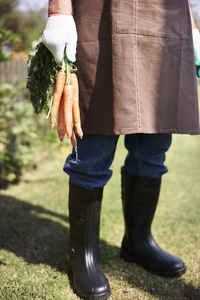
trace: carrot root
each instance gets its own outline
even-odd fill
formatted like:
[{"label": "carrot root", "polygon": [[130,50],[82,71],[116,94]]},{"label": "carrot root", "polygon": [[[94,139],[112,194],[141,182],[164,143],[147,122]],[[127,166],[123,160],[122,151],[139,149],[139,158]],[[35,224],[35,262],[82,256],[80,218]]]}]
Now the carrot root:
[{"label": "carrot root", "polygon": [[58,135],[61,142],[64,138],[66,132],[65,125],[64,108],[64,103],[63,94],[60,102],[58,117],[58,122],[57,127]]},{"label": "carrot root", "polygon": [[71,139],[73,130],[72,123],[72,114],[73,96],[73,89],[72,85],[65,85],[63,93],[64,93],[64,110],[65,122],[66,132],[69,138]]},{"label": "carrot root", "polygon": [[78,101],[74,101],[73,104],[72,110],[73,118],[74,125],[76,132],[76,133],[81,139],[83,136],[83,132],[81,127],[80,118],[80,114],[79,103]]},{"label": "carrot root", "polygon": [[76,137],[74,131],[72,133],[71,139],[71,143],[74,149],[76,150],[77,148],[77,142]]},{"label": "carrot root", "polygon": [[76,133],[81,139],[83,136],[83,132],[81,126],[80,112],[79,105],[79,90],[78,81],[77,77],[75,73],[71,73],[73,74],[70,74],[70,83],[73,87],[74,94],[73,97],[73,104],[72,111],[73,121],[75,128]]},{"label": "carrot root", "polygon": [[53,98],[50,117],[50,121],[51,131],[54,127],[56,122],[58,112],[61,99],[65,83],[66,77],[66,76],[65,72],[61,71],[59,71],[57,76],[55,88]]}]

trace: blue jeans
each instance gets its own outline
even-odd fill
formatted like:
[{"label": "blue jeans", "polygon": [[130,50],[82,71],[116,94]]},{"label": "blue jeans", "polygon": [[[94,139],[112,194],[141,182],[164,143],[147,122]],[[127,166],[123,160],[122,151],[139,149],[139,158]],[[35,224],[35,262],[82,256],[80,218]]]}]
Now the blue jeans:
[{"label": "blue jeans", "polygon": [[[110,167],[113,161],[119,136],[95,135],[84,135],[83,139],[77,138],[78,152],[78,161],[74,159],[76,155],[74,150],[67,158],[63,169],[70,177],[69,183],[75,186],[91,190],[105,186],[109,179],[111,178],[112,174]],[[171,144],[172,138],[172,134],[131,134],[129,135],[125,135],[125,146],[128,151],[124,164],[122,167],[123,170],[130,174],[141,177],[154,178],[159,178],[168,171],[167,167],[164,164],[166,151],[168,150]]]}]

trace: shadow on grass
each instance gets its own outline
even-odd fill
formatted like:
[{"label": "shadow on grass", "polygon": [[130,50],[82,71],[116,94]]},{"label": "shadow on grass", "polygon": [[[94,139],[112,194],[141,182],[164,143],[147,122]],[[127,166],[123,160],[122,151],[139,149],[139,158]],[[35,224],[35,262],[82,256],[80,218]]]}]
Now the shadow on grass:
[{"label": "shadow on grass", "polygon": [[[5,249],[28,262],[32,264],[45,264],[49,265],[58,271],[67,273],[72,287],[72,277],[68,255],[68,242],[69,230],[67,225],[68,221],[68,217],[47,210],[40,206],[36,206],[20,200],[14,197],[0,196],[0,249]],[[134,288],[136,288],[161,300],[172,299],[174,300],[189,299],[195,300],[200,298],[200,290],[190,284],[186,284],[182,279],[176,279],[162,278],[151,274],[134,264],[124,263],[119,257],[119,248],[108,243],[104,240],[101,240],[101,268],[114,280],[120,280],[127,283]],[[123,299],[129,299],[125,289],[124,291],[125,295]],[[5,264],[2,260],[0,264]]]},{"label": "shadow on grass", "polygon": [[33,264],[47,264],[61,271],[66,271],[66,269],[69,265],[67,256],[68,250],[68,245],[67,241],[69,232],[67,226],[68,219],[66,216],[49,211],[40,206],[36,206],[20,200],[14,197],[0,196],[0,249],[4,249],[14,253],[16,256],[21,257],[26,261]]}]

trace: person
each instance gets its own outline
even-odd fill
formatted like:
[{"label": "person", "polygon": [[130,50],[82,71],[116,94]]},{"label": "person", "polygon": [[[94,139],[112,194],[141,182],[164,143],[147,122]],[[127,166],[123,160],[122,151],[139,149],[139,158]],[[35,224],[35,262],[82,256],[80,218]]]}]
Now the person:
[{"label": "person", "polygon": [[199,32],[191,18],[188,0],[169,1],[165,0],[132,1],[86,0],[49,0],[49,16],[42,38],[43,42],[52,53],[58,63],[61,63],[65,49],[68,60],[72,62],[76,61],[80,91],[80,101],[81,119],[84,135],[82,139],[77,137],[78,160],[74,159],[76,155],[75,148],[65,161],[64,170],[69,176],[70,261],[72,269],[74,290],[83,299],[108,299],[111,293],[108,280],[99,266],[99,233],[101,205],[104,187],[112,175],[111,168],[119,136],[124,135],[128,154],[121,169],[122,181],[122,202],[125,225],[125,231],[119,256],[126,261],[136,263],[155,274],[168,277],[178,277],[185,273],[186,267],[182,260],[162,250],[151,235],[151,226],[158,202],[162,176],[168,171],[165,161],[166,152],[170,147],[173,134],[200,134],[199,123],[196,72],[199,74],[200,58],[200,41]]}]

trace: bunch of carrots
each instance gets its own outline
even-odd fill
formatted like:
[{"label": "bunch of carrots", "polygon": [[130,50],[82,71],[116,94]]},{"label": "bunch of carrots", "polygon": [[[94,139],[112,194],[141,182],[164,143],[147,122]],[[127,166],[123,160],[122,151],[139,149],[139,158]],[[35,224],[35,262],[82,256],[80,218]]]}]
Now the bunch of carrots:
[{"label": "bunch of carrots", "polygon": [[57,76],[53,98],[50,113],[50,122],[51,130],[53,129],[56,123],[57,117],[58,115],[57,129],[59,138],[62,142],[66,133],[71,141],[73,147],[77,150],[77,143],[75,134],[73,130],[73,123],[74,125],[76,134],[81,138],[83,137],[83,132],[81,126],[79,104],[79,88],[76,73],[72,72],[72,65],[63,62],[62,66],[62,70],[59,71]]}]

